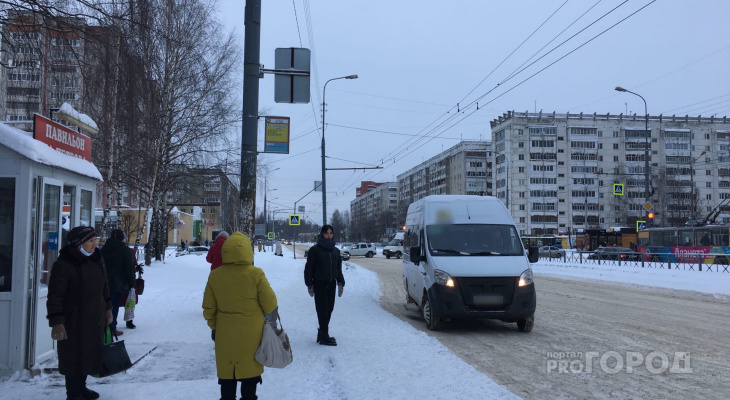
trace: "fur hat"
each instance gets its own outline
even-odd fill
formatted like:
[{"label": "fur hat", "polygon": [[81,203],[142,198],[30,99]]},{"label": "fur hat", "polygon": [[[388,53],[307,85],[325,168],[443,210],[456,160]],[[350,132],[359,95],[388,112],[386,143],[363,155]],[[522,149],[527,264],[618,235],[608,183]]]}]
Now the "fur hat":
[{"label": "fur hat", "polygon": [[96,237],[96,232],[94,228],[89,226],[78,226],[70,230],[67,238],[71,246],[77,247],[89,240]]}]

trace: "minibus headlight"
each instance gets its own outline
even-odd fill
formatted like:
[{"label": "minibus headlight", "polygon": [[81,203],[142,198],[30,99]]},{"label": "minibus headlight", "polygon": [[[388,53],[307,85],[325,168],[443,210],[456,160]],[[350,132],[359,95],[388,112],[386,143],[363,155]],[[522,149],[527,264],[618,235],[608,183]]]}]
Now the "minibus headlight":
[{"label": "minibus headlight", "polygon": [[436,283],[447,286],[448,287],[454,287],[454,281],[452,277],[447,273],[443,271],[437,269],[435,270],[434,271],[434,278]]},{"label": "minibus headlight", "polygon": [[522,287],[525,286],[529,285],[533,283],[533,276],[532,271],[531,269],[527,269],[520,275],[518,286]]}]

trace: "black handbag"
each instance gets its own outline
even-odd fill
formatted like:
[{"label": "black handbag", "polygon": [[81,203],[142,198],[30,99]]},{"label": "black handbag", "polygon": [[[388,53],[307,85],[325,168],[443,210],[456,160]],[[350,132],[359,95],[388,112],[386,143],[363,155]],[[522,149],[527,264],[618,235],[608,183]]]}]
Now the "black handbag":
[{"label": "black handbag", "polygon": [[142,273],[140,272],[135,280],[135,284],[136,292],[137,295],[142,295],[144,291],[144,286],[145,282],[143,278],[141,277]]},{"label": "black handbag", "polygon": [[132,364],[128,354],[123,340],[119,340],[115,333],[114,335],[115,341],[111,339],[112,335],[111,328],[107,326],[107,332],[104,339],[104,344],[102,349],[103,353],[103,372],[98,377],[104,377],[116,374],[124,371],[130,368]]}]

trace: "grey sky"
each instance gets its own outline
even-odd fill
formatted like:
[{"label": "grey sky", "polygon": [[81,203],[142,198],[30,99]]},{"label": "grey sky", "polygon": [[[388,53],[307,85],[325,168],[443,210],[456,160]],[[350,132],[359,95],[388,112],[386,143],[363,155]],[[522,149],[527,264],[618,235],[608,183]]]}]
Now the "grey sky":
[{"label": "grey sky", "polygon": [[[327,87],[326,142],[328,168],[382,165],[383,170],[327,171],[328,213],[347,210],[361,180],[388,181],[461,140],[490,139],[489,121],[509,110],[579,113],[644,113],[642,100],[630,94],[613,91],[619,85],[645,97],[650,114],[730,115],[730,24],[730,2],[715,0],[623,0],[421,1],[264,0],[262,6],[261,63],[273,69],[275,47],[305,47],[313,50],[312,105],[281,105],[273,102],[274,78],[268,74],[260,83],[259,107],[271,115],[292,117],[290,155],[263,154],[258,158],[274,169],[267,180],[274,209],[289,208],[321,179],[320,151],[322,86],[328,79],[357,73],[360,79],[332,81]],[[245,0],[221,0],[220,7],[224,26],[236,31],[243,47]],[[301,202],[311,220],[322,223],[321,193],[313,192]],[[505,79],[616,7],[617,9],[527,69],[501,84]],[[504,95],[506,91],[649,3],[650,5]],[[506,58],[554,12],[553,16],[510,57]],[[588,10],[586,14],[556,39],[557,35]],[[259,130],[259,150],[263,151],[263,132]],[[263,209],[263,187],[256,207]],[[480,97],[478,110],[468,104]],[[437,137],[429,141],[410,135]],[[446,123],[433,130],[436,121]],[[294,5],[300,26],[298,34]],[[461,114],[454,117],[459,102]],[[536,57],[530,58],[548,43]]]}]

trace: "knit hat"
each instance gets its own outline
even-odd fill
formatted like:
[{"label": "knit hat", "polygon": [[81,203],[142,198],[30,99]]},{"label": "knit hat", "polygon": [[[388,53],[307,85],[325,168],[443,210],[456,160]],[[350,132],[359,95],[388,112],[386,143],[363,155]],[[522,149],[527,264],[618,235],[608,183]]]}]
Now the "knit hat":
[{"label": "knit hat", "polygon": [[70,231],[67,237],[69,242],[72,246],[76,247],[82,244],[88,240],[96,237],[96,232],[94,228],[89,226],[77,226]]}]

